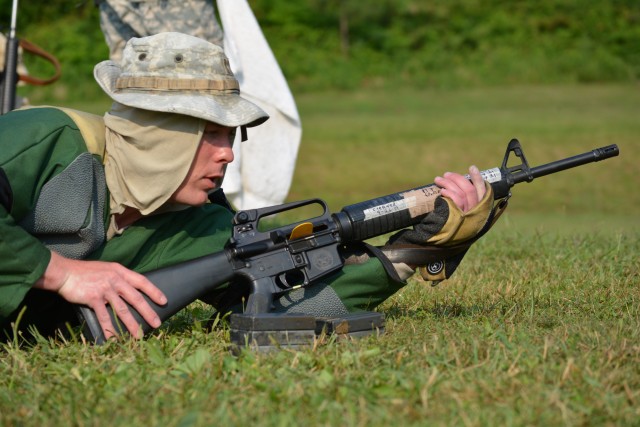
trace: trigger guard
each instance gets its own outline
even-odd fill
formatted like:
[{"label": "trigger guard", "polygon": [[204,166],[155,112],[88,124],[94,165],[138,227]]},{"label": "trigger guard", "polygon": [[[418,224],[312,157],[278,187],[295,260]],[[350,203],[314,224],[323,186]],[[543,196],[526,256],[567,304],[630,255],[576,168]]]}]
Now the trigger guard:
[{"label": "trigger guard", "polygon": [[286,273],[281,273],[278,277],[277,286],[283,289],[287,289],[291,288],[286,278]]},{"label": "trigger guard", "polygon": [[[301,286],[305,286],[309,284],[309,280],[305,271],[303,270],[295,270],[282,273],[277,276],[276,285],[280,288],[284,290],[289,290]],[[292,274],[300,276],[292,278],[297,282],[295,283],[289,283],[287,276],[291,277]]]}]

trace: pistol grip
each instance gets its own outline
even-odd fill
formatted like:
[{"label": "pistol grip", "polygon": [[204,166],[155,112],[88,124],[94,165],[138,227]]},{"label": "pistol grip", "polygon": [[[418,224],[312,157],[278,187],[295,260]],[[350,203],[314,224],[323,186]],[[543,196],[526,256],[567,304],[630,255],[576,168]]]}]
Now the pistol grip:
[{"label": "pistol grip", "polygon": [[255,293],[249,295],[245,313],[252,314],[267,313],[271,311],[272,304],[273,298],[271,294]]},{"label": "pistol grip", "polygon": [[271,312],[274,293],[278,291],[278,289],[272,278],[268,277],[264,277],[254,281],[250,284],[252,289],[247,302],[245,313],[252,314],[266,313]]}]

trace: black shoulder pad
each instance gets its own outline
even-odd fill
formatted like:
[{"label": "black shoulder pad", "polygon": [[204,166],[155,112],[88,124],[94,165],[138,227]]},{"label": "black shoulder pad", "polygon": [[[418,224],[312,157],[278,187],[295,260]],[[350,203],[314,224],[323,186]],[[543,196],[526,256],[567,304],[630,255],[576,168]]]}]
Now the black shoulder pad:
[{"label": "black shoulder pad", "polygon": [[11,187],[6,174],[2,168],[0,168],[0,204],[4,207],[7,212],[11,211],[13,200],[13,195]]}]

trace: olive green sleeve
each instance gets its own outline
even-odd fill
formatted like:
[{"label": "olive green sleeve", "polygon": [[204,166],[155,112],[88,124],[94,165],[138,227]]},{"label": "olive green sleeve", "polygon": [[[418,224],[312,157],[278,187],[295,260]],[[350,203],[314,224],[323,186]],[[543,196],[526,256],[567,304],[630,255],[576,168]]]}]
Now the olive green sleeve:
[{"label": "olive green sleeve", "polygon": [[406,283],[392,280],[385,270],[381,262],[376,258],[371,258],[365,262],[358,264],[345,265],[342,270],[326,280],[336,293],[349,312],[356,312],[366,310],[372,310],[400,290]]},{"label": "olive green sleeve", "polygon": [[19,305],[30,288],[43,274],[49,262],[51,254],[49,250],[35,238],[16,225],[13,219],[1,205],[0,207],[0,260],[2,260],[0,267],[0,322],[7,318]]},{"label": "olive green sleeve", "polygon": [[0,195],[0,320],[4,320],[9,314],[15,310],[31,287],[43,274],[50,260],[50,251],[37,239],[21,228],[18,224],[34,207],[42,188],[48,181],[62,170],[81,153],[86,151],[81,135],[74,123],[63,113],[58,110],[46,108],[27,110],[15,110],[0,117],[0,168],[2,172],[2,183]]}]

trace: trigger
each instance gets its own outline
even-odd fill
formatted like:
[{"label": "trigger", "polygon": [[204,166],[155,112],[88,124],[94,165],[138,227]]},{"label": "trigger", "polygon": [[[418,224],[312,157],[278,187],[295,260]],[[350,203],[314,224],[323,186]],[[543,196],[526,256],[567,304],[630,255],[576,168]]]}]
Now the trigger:
[{"label": "trigger", "polygon": [[294,240],[306,237],[313,233],[313,224],[310,222],[305,222],[296,226],[292,231],[289,237],[289,240]]}]

